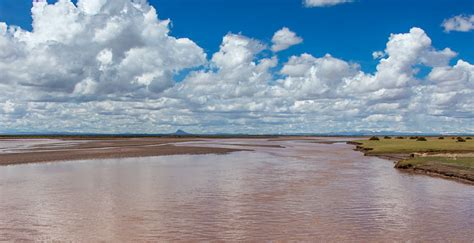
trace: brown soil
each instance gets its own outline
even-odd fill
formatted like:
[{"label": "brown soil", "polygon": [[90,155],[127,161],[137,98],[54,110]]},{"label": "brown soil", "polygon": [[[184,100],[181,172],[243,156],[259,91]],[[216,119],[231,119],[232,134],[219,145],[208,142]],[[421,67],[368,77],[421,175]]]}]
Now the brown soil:
[{"label": "brown soil", "polygon": [[474,171],[468,171],[454,168],[450,166],[438,165],[426,165],[415,167],[402,167],[397,164],[394,167],[405,172],[417,174],[421,174],[448,179],[454,180],[468,184],[474,185]]},{"label": "brown soil", "polygon": [[0,165],[5,165],[31,163],[61,161],[96,159],[158,156],[168,155],[191,154],[222,154],[243,150],[234,149],[203,147],[181,146],[172,145],[175,143],[200,140],[191,138],[121,138],[119,139],[93,140],[87,140],[82,143],[72,145],[67,143],[63,146],[53,146],[47,145],[37,146],[29,150],[13,153],[0,154]]}]

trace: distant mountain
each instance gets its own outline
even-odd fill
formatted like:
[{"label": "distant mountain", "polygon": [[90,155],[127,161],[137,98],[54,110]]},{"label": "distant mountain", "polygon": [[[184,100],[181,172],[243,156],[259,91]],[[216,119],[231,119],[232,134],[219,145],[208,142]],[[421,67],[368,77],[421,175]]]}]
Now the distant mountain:
[{"label": "distant mountain", "polygon": [[180,136],[191,135],[191,134],[184,131],[180,129],[179,128],[176,132],[171,134],[172,135],[176,135]]}]

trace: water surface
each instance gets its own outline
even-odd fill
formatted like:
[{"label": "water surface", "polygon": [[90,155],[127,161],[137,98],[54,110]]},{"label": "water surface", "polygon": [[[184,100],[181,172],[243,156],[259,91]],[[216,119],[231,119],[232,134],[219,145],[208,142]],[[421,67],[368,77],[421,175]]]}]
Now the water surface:
[{"label": "water surface", "polygon": [[372,157],[365,157],[345,144],[322,144],[305,141],[274,141],[236,139],[193,142],[196,146],[208,145],[237,147],[241,144],[280,145],[284,147],[244,147],[256,150],[220,155],[187,155],[139,158],[97,160],[6,166],[0,168],[0,240],[70,240],[74,241],[203,240],[334,240],[355,241],[411,240],[434,241],[446,240],[471,242],[474,238],[474,187],[449,180],[402,173],[394,169],[392,162]]},{"label": "water surface", "polygon": [[18,153],[27,152],[33,150],[40,151],[40,149],[46,149],[51,150],[55,148],[67,148],[67,147],[82,143],[87,142],[86,140],[71,140],[49,139],[0,139],[0,154],[13,153]]}]

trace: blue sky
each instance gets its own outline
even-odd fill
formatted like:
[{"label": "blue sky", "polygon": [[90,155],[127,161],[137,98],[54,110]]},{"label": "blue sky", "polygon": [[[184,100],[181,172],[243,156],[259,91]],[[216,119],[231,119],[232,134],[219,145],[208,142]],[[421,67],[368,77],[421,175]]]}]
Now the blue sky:
[{"label": "blue sky", "polygon": [[[474,132],[474,47],[474,1],[470,0],[290,0],[247,0],[233,1],[209,0],[51,0],[33,5],[30,1],[0,0],[0,133],[25,132],[49,132],[152,133],[171,132],[178,129],[199,133],[281,133],[363,131],[442,132]],[[321,6],[322,2],[333,2],[332,6]]]},{"label": "blue sky", "polygon": [[[269,41],[275,31],[284,26],[288,27],[304,38],[304,43],[284,52],[280,56],[285,56],[305,52],[318,56],[330,53],[334,56],[360,63],[365,71],[373,71],[377,62],[372,57],[371,52],[378,50],[383,50],[388,37],[391,33],[402,33],[415,26],[424,29],[431,38],[434,46],[440,48],[449,47],[459,53],[459,57],[471,63],[474,63],[474,33],[445,33],[441,26],[442,20],[461,14],[469,14],[474,12],[474,0],[359,0],[355,2],[331,7],[313,8],[305,8],[299,0],[245,0],[233,1],[211,0],[202,1],[192,0],[149,0],[150,4],[157,8],[161,19],[168,18],[173,21],[172,34],[178,37],[188,37],[204,48],[207,53],[213,53],[218,50],[222,37],[229,32],[239,33],[259,39]],[[26,29],[31,29],[31,1],[4,0],[0,2],[0,21],[19,26]],[[49,0],[50,4],[56,2]]]}]

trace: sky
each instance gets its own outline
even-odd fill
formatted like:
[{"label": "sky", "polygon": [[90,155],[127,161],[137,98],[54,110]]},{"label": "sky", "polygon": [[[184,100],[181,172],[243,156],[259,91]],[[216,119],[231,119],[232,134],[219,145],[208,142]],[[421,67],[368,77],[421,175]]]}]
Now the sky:
[{"label": "sky", "polygon": [[244,0],[238,1],[202,0],[64,0],[33,3],[29,1],[1,0],[0,5],[0,133],[37,132],[130,133],[165,133],[180,129],[195,133],[316,133],[358,131],[447,132],[474,133],[474,2],[470,0],[353,0]]}]

